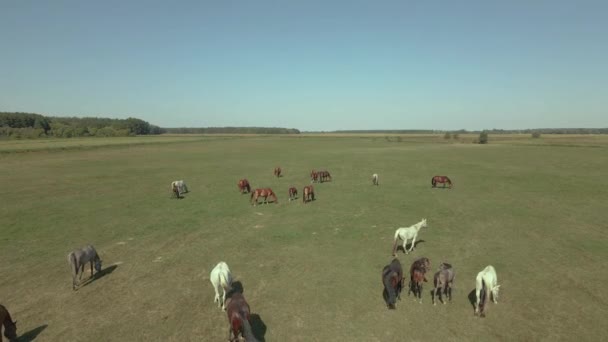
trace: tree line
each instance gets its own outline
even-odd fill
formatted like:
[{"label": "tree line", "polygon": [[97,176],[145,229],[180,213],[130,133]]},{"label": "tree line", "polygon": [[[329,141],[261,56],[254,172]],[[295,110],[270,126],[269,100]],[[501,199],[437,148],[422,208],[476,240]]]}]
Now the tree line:
[{"label": "tree line", "polygon": [[166,133],[179,134],[298,134],[301,132],[297,129],[289,128],[267,127],[217,127],[193,128],[181,127],[183,128],[162,128]]},{"label": "tree line", "polygon": [[494,134],[531,134],[535,133],[550,134],[608,134],[608,128],[540,128],[538,129],[527,129],[511,130],[497,129],[478,131],[480,130],[473,130],[471,131],[463,129],[450,131],[451,130],[342,130],[332,131],[329,133],[368,133],[391,134],[440,134],[444,133],[449,134],[479,134],[483,132]]},{"label": "tree line", "polygon": [[6,137],[19,139],[25,138],[59,137],[64,138],[94,136],[108,137],[119,136],[147,135],[152,134],[162,134],[164,130],[143,120],[135,118],[120,119],[89,117],[77,118],[79,117],[52,117],[31,113],[9,112],[0,112],[0,137]]}]

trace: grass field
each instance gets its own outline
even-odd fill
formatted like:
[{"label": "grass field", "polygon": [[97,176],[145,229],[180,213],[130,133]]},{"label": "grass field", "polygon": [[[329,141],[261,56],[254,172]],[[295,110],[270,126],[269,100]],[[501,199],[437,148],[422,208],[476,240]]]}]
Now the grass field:
[{"label": "grass field", "polygon": [[[208,278],[217,261],[227,261],[254,313],[254,329],[260,340],[273,341],[476,341],[499,340],[526,341],[608,341],[607,304],[603,286],[608,280],[605,264],[608,259],[608,136],[491,137],[488,145],[461,143],[445,142],[442,136],[403,136],[401,142],[381,135],[358,136],[306,135],[267,137],[167,137],[0,142],[0,302],[10,310],[25,341],[224,341],[229,330],[226,315],[213,304],[214,292]],[[415,252],[398,256],[405,268],[418,256],[430,257],[434,270],[441,260],[454,264],[456,274],[453,304],[432,306],[427,282],[423,305],[404,295],[394,311],[387,310],[382,298],[381,269],[391,261],[392,236],[397,227],[411,225],[426,217],[429,226],[421,231]],[[104,275],[73,292],[66,253],[89,242],[95,245],[104,261]],[[490,263],[496,268],[501,289],[500,304],[489,306],[486,319],[474,317],[469,296],[475,285],[475,275]],[[315,185],[317,200],[308,204],[287,201],[287,188],[293,184],[301,191],[312,168],[326,168],[333,174],[333,182]],[[272,187],[279,196],[279,203],[254,207],[237,190],[236,182],[246,176],[254,187]],[[182,200],[170,199],[169,183],[184,178],[191,192]],[[453,190],[431,189],[430,178],[436,174],[448,174],[455,184]],[[380,173],[380,187],[371,186],[371,173]],[[284,177],[277,179],[271,173],[276,165],[282,166]]]}]

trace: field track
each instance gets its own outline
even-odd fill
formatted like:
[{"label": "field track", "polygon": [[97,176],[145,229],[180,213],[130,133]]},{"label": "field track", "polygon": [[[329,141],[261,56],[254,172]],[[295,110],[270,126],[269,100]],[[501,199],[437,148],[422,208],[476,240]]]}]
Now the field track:
[{"label": "field track", "polygon": [[[473,136],[461,136],[462,144],[444,140],[442,136],[310,135],[296,136],[178,136],[134,138],[15,141],[0,141],[0,302],[10,310],[25,340],[46,341],[224,341],[228,335],[227,315],[215,306],[209,273],[218,261],[227,261],[253,311],[255,333],[265,341],[476,341],[499,340],[526,341],[608,341],[606,282],[608,253],[608,137],[604,136],[490,136],[490,145],[471,144]],[[405,269],[418,256],[430,257],[434,271],[442,260],[454,264],[456,274],[453,304],[432,306],[430,296],[431,283],[425,283],[423,305],[404,294],[395,311],[387,310],[382,298],[381,269],[390,262],[394,229],[411,225],[423,218],[429,219],[414,253],[398,255]],[[70,250],[93,242],[104,261],[105,275],[73,292],[66,256]],[[475,318],[469,298],[477,273],[490,263],[496,268],[501,286],[499,305],[489,305],[486,319]],[[313,168],[330,170],[334,181],[315,185],[316,200],[304,205],[301,200],[289,203],[286,190],[293,185],[301,192]],[[253,187],[271,187],[278,195],[279,203],[253,207],[237,188],[237,180],[247,178]],[[170,199],[170,181],[184,178],[191,192],[181,200]],[[432,175],[448,175],[454,183],[454,189],[430,189]],[[381,186],[372,186],[371,174],[379,173]],[[271,172],[280,165],[284,176],[276,179]]]}]

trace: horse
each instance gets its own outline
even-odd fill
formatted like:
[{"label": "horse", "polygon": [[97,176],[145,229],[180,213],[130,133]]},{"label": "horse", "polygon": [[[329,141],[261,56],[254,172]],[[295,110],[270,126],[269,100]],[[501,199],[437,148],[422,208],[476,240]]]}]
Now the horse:
[{"label": "horse", "polygon": [[281,177],[281,172],[282,172],[281,168],[277,166],[276,168],[275,166],[274,172],[274,176],[278,177],[277,178]]},{"label": "horse", "polygon": [[[214,302],[218,302],[218,308],[221,304],[222,310],[226,309],[225,302],[226,304],[226,295],[232,288],[232,276],[229,268],[227,264],[222,261],[217,264],[213,269],[210,274],[210,280],[213,286],[215,291],[215,295]],[[218,290],[223,289],[223,295],[221,298]]]},{"label": "horse", "polygon": [[296,188],[294,187],[290,187],[288,191],[289,198],[289,202],[290,201],[297,199],[298,192]]},{"label": "horse", "polygon": [[180,195],[183,193],[185,193],[189,192],[188,188],[183,180],[176,180],[171,183],[171,188],[173,192],[174,187],[177,187],[178,190]]},{"label": "horse", "polygon": [[[485,308],[491,292],[492,300],[496,304],[498,303],[498,299],[499,289],[500,285],[497,284],[497,275],[495,270],[493,266],[489,265],[480,272],[478,274],[476,278],[476,296],[475,315],[479,314],[481,317],[485,317]],[[480,300],[480,294],[482,294],[481,301]]]},{"label": "horse", "polygon": [[255,342],[259,341],[255,337],[252,330],[250,319],[250,308],[242,293],[237,292],[232,295],[228,302],[227,311],[228,320],[230,325],[228,338],[230,342],[235,342],[239,340],[239,334],[244,338],[246,342]]},{"label": "horse", "polygon": [[262,197],[264,198],[263,203],[265,204],[268,202],[267,199],[269,197],[274,200],[275,205],[277,202],[278,204],[278,200],[275,193],[269,188],[265,188],[261,189],[255,189],[255,191],[251,192],[251,195],[250,200],[252,205],[257,205],[258,203],[258,198]]},{"label": "horse", "polygon": [[402,290],[404,281],[403,272],[401,264],[397,258],[394,258],[391,263],[383,268],[382,273],[382,282],[384,286],[387,295],[386,302],[388,309],[395,309],[396,299],[401,299],[400,294]]},{"label": "horse", "polygon": [[372,176],[372,180],[373,184],[374,185],[378,186],[379,184],[379,178],[378,174],[374,173]]},{"label": "horse", "polygon": [[67,255],[67,259],[70,266],[72,272],[73,286],[73,290],[76,290],[76,276],[80,274],[78,283],[80,283],[84,270],[86,263],[90,263],[90,277],[93,277],[93,266],[98,274],[100,271],[101,273],[102,261],[99,256],[95,249],[92,245],[88,245],[81,249],[77,249],[71,252]]},{"label": "horse", "polygon": [[452,189],[452,183],[450,179],[446,176],[434,176],[432,179],[431,184],[432,182],[432,188],[435,188],[438,183],[440,184],[442,183],[444,189],[446,183],[448,184],[448,188]]},{"label": "horse", "polygon": [[418,297],[420,303],[422,303],[422,299],[421,297],[423,289],[423,282],[427,282],[425,275],[427,271],[427,261],[430,267],[430,261],[426,258],[422,258],[413,262],[410,268],[410,282],[409,284],[408,297],[413,291],[414,295],[414,300]]},{"label": "horse", "polygon": [[248,193],[252,192],[251,191],[250,185],[247,179],[240,179],[237,185],[241,194]]},{"label": "horse", "polygon": [[332,178],[329,172],[325,170],[318,172],[320,182],[331,181],[332,179]]},{"label": "horse", "polygon": [[172,188],[172,192],[175,197],[175,198],[180,199],[181,197],[180,193],[179,188],[176,184],[172,183],[171,188]]},{"label": "horse", "polygon": [[[15,341],[17,338],[17,333],[16,321],[13,321],[6,307],[0,304],[0,334],[2,333],[2,327],[4,327],[4,336],[11,341]],[[1,335],[0,336],[0,341],[2,340]]]},{"label": "horse", "polygon": [[[419,222],[409,227],[405,228],[401,227],[396,230],[394,236],[393,252],[393,256],[396,256],[398,238],[399,239],[403,240],[403,248],[406,254],[413,250],[415,246],[415,242],[417,235],[421,228],[427,227],[427,219],[423,219]],[[408,252],[406,248],[406,244],[409,239],[412,239],[411,246]]]},{"label": "horse", "polygon": [[315,200],[314,189],[312,185],[308,185],[303,188],[303,203],[305,203],[306,205],[307,202]]},{"label": "horse", "polygon": [[434,288],[432,294],[433,305],[436,305],[435,301],[435,297],[439,296],[439,298],[443,304],[447,303],[442,299],[442,292],[449,299],[450,303],[452,299],[452,288],[455,276],[455,272],[451,264],[445,263],[441,263],[439,266],[439,270],[435,273],[434,278]]},{"label": "horse", "polygon": [[319,173],[313,169],[311,172],[310,177],[311,175],[311,183],[316,182],[318,181],[319,177]]}]

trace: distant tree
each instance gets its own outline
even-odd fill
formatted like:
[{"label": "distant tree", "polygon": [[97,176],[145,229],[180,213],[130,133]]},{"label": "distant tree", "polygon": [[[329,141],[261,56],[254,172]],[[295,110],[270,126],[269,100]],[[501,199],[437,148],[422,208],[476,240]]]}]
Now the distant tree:
[{"label": "distant tree", "polygon": [[482,131],[480,134],[479,139],[479,144],[487,144],[488,142],[488,133],[486,131]]},{"label": "distant tree", "polygon": [[532,138],[539,138],[541,137],[541,133],[537,131],[534,131],[532,134]]},{"label": "distant tree", "polygon": [[446,132],[444,136],[445,141],[446,140],[449,140],[451,138],[451,134],[448,132]]},{"label": "distant tree", "polygon": [[457,133],[453,133],[452,137],[454,140],[458,140],[459,138],[459,134]]}]

